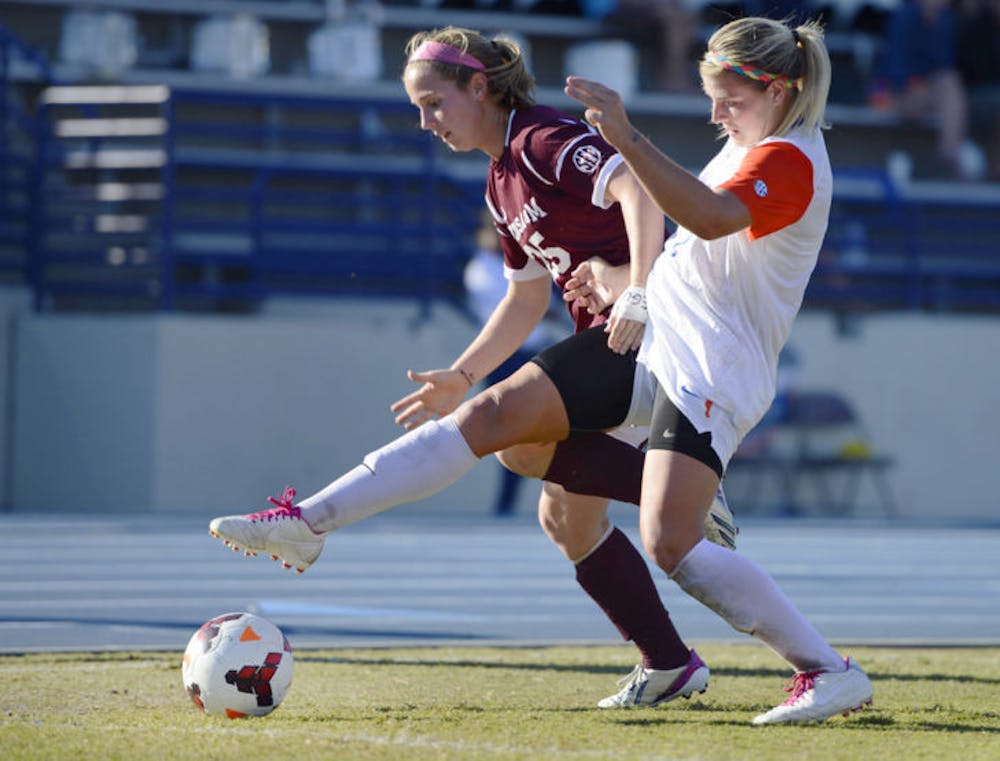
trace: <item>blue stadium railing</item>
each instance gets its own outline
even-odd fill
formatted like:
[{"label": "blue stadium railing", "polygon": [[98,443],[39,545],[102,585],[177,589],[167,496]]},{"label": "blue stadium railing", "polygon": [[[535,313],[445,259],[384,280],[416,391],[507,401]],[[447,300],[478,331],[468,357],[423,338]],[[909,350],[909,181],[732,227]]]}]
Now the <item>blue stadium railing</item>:
[{"label": "blue stadium railing", "polygon": [[[247,193],[247,217],[229,228],[229,232],[247,236],[246,282],[228,283],[227,290],[259,297],[275,293],[362,294],[368,296],[416,297],[424,306],[436,299],[462,301],[461,270],[470,253],[470,239],[482,201],[482,184],[474,193],[442,171],[432,139],[413,128],[413,108],[404,103],[269,97],[255,102],[239,96],[189,91],[173,92],[173,171],[167,185],[172,220],[165,248],[176,264],[198,265],[206,261],[226,261],[212,251],[204,232],[224,222],[206,219],[189,203],[203,197],[206,186],[189,178],[243,173],[248,182],[239,189]],[[241,125],[242,141],[258,147],[240,151],[222,150],[216,145],[196,147],[198,142],[233,141],[232,126],[176,115],[187,106],[211,104],[215,108],[225,102],[239,109],[249,105],[286,114],[297,109],[299,117],[346,117],[346,126]],[[200,288],[218,292],[219,282],[179,288],[189,294]]]},{"label": "blue stadium railing", "polygon": [[[118,89],[132,110],[124,116],[101,88],[63,88],[42,99],[38,173],[42,177],[41,234],[33,256],[38,307],[101,302],[166,309],[238,303],[249,307],[271,293],[346,294],[415,298],[425,306],[438,299],[462,302],[461,270],[468,257],[482,199],[482,177],[471,184],[450,176],[440,165],[433,140],[413,127],[412,107],[402,103],[253,95],[135,87]],[[91,117],[94,129],[80,124]]]},{"label": "blue stadium railing", "polygon": [[897,187],[883,170],[841,169],[835,172],[834,198],[825,245],[806,294],[807,308],[828,308],[845,312],[879,310],[992,312],[1000,311],[1000,184],[916,183]]},{"label": "blue stadium railing", "polygon": [[[462,303],[462,271],[482,204],[483,173],[463,180],[430,137],[416,129],[413,108],[401,101],[352,100],[175,89],[153,86],[147,99],[118,104],[98,87],[43,95],[37,117],[34,203],[4,216],[28,221],[29,278],[39,309],[132,307],[144,309],[251,308],[271,294],[344,294],[414,299],[426,307],[438,299]],[[806,297],[805,308],[850,312],[888,310],[1000,312],[1000,186],[916,183],[898,188],[882,170],[838,168],[835,177],[834,201],[826,243]]]},{"label": "blue stadium railing", "polygon": [[33,211],[32,188],[34,160],[34,148],[37,130],[32,110],[21,103],[10,83],[16,66],[30,71],[31,75],[41,83],[50,83],[52,79],[51,71],[44,56],[23,42],[0,24],[0,279],[21,283],[27,278],[28,252],[32,247],[30,217]]}]

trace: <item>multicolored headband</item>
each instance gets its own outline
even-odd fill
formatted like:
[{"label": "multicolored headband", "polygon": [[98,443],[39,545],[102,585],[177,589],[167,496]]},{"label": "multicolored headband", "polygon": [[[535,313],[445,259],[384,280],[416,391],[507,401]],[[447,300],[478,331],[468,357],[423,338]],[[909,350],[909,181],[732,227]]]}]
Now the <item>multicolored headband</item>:
[{"label": "multicolored headband", "polygon": [[715,64],[726,70],[731,71],[751,79],[762,82],[763,84],[768,85],[773,82],[778,82],[791,89],[802,90],[803,82],[801,77],[793,78],[783,74],[773,74],[754,67],[747,66],[733,61],[724,55],[707,51],[703,61]]},{"label": "multicolored headband", "polygon": [[427,40],[420,44],[411,54],[408,59],[408,63],[418,61],[434,61],[465,66],[478,71],[485,71],[486,67],[482,62],[470,54],[462,51],[456,47],[445,43]]}]

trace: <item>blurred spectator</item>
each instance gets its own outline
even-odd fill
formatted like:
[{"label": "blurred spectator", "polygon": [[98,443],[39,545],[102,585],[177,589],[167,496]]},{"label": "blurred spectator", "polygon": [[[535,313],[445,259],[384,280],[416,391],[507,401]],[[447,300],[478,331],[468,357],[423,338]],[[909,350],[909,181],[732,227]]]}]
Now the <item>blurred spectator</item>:
[{"label": "blurred spectator", "polygon": [[[504,261],[495,226],[488,211],[484,211],[476,234],[475,251],[464,270],[464,281],[469,307],[481,325],[485,323],[507,291],[507,280],[504,273]],[[554,303],[547,316],[535,329],[521,347],[484,380],[484,387],[492,386],[508,376],[542,349],[571,333],[572,326],[566,324],[566,311],[562,301],[554,296]],[[500,464],[501,481],[494,505],[496,515],[509,515],[515,513],[517,497],[523,478]]]},{"label": "blurred spectator", "polygon": [[489,11],[523,13],[531,13],[551,15],[580,15],[580,3],[576,0],[382,0],[388,4],[415,5],[427,8]]},{"label": "blurred spectator", "polygon": [[638,47],[644,60],[652,61],[653,71],[650,83],[654,88],[671,92],[697,92],[692,50],[695,45],[699,45],[697,15],[684,0],[581,0],[580,5],[584,16],[604,20],[610,29],[618,30]]},{"label": "blurred spectator", "polygon": [[966,91],[958,67],[958,25],[956,15],[948,0],[904,0],[889,14],[880,71],[869,101],[873,107],[883,110],[893,110],[906,120],[932,114],[938,121],[938,158],[946,174],[959,179],[970,179],[970,168],[962,159],[971,150],[968,138],[968,107]]},{"label": "blurred spectator", "polygon": [[726,23],[734,18],[750,16],[761,16],[781,20],[788,20],[798,24],[823,15],[829,11],[828,5],[812,2],[796,2],[792,0],[746,0],[745,2],[703,3],[701,13],[707,23],[714,27]]},{"label": "blurred spectator", "polygon": [[959,3],[958,65],[969,95],[971,119],[976,120],[986,120],[992,133],[992,142],[990,164],[990,174],[993,179],[1000,180],[1000,66],[1000,0],[964,0]]}]

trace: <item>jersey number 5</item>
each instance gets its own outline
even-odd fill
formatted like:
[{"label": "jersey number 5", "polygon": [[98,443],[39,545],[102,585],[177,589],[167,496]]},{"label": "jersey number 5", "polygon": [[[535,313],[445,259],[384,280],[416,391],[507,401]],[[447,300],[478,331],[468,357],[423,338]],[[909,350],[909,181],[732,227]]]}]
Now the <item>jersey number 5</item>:
[{"label": "jersey number 5", "polygon": [[571,260],[569,252],[559,246],[544,246],[544,236],[536,230],[530,237],[528,242],[523,245],[524,250],[542,264],[556,277],[565,273],[570,268]]}]

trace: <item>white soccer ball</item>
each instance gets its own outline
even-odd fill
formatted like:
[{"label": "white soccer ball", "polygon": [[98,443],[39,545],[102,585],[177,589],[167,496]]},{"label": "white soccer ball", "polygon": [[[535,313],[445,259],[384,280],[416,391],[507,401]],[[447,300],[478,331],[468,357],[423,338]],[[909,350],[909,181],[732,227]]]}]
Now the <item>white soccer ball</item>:
[{"label": "white soccer ball", "polygon": [[185,689],[193,702],[208,715],[236,718],[268,715],[282,702],[291,684],[293,673],[293,657],[290,644],[280,629],[268,620],[248,612],[234,612],[215,617],[203,624],[189,640],[182,660],[182,677]]}]

